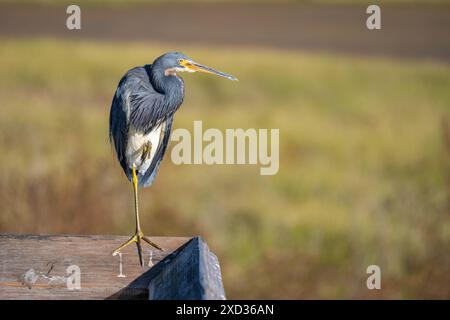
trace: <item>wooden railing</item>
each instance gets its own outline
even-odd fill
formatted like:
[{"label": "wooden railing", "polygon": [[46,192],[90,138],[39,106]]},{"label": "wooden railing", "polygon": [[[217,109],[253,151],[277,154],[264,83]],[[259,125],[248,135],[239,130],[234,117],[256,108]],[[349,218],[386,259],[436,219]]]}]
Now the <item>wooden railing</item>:
[{"label": "wooden railing", "polygon": [[209,249],[205,242],[199,237],[190,238],[182,237],[153,237],[152,240],[159,244],[165,251],[160,251],[144,245],[144,269],[139,264],[135,246],[126,247],[120,255],[112,256],[111,251],[128,238],[120,236],[36,235],[0,234],[0,299],[177,299],[225,299],[218,259]]}]

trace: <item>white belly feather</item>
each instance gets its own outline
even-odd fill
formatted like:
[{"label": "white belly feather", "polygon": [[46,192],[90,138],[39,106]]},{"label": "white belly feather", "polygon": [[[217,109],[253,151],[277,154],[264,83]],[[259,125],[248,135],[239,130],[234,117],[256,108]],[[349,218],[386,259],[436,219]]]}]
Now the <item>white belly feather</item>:
[{"label": "white belly feather", "polygon": [[[156,128],[148,134],[144,134],[140,132],[137,132],[134,128],[130,128],[128,135],[128,139],[126,151],[126,156],[127,162],[129,167],[132,168],[133,164],[138,171],[143,173],[149,168],[157,150],[164,134],[164,129],[165,125],[161,124]],[[151,149],[148,155],[143,160],[143,153],[148,142],[150,142]]]}]

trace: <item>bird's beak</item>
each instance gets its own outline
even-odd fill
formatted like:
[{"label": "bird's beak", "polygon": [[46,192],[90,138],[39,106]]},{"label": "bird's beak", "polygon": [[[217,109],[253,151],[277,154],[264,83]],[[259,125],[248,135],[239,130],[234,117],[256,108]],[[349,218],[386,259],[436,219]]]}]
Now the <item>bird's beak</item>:
[{"label": "bird's beak", "polygon": [[201,72],[205,73],[214,74],[228,79],[233,81],[237,81],[238,79],[237,78],[233,76],[220,71],[215,70],[209,67],[205,66],[193,61],[184,59],[180,63],[182,66],[192,72]]}]

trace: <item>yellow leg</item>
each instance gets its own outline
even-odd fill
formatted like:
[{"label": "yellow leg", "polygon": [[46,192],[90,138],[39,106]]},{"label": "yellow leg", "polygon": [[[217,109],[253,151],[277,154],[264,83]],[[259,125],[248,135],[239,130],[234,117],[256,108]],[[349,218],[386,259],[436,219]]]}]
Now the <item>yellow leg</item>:
[{"label": "yellow leg", "polygon": [[143,233],[140,228],[139,214],[138,201],[138,180],[135,168],[133,164],[132,171],[132,178],[134,195],[135,205],[136,230],[135,234],[127,241],[113,251],[113,255],[117,254],[120,250],[132,243],[136,243],[138,251],[139,259],[141,266],[143,266],[143,259],[142,254],[141,239],[143,240],[152,246],[160,250],[164,250],[163,249],[146,237]]}]

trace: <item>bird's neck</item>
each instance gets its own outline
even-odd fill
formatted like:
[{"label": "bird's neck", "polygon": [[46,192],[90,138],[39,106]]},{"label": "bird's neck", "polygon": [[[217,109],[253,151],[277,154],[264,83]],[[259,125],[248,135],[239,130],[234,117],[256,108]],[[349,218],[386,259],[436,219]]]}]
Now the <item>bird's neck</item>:
[{"label": "bird's neck", "polygon": [[159,69],[153,69],[149,70],[150,80],[155,90],[162,94],[161,98],[165,101],[164,102],[165,107],[172,109],[171,111],[176,111],[183,101],[184,95],[184,84],[182,79],[174,74],[175,75],[166,75]]},{"label": "bird's neck", "polygon": [[163,71],[159,69],[153,69],[149,70],[150,80],[153,86],[159,93],[164,94],[171,94],[179,92],[183,90],[183,82],[181,78],[174,74],[169,75],[165,75]]}]

